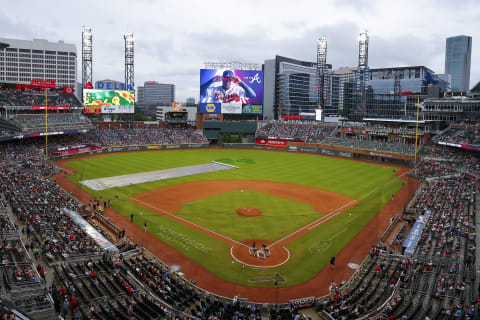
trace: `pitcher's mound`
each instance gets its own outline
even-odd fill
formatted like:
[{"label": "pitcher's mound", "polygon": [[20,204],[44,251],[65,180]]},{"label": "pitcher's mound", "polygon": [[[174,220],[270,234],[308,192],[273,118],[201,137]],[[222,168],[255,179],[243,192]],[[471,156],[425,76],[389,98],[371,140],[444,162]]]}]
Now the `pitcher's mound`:
[{"label": "pitcher's mound", "polygon": [[251,217],[258,216],[262,214],[262,211],[258,209],[254,208],[241,208],[236,210],[236,213],[242,216]]}]

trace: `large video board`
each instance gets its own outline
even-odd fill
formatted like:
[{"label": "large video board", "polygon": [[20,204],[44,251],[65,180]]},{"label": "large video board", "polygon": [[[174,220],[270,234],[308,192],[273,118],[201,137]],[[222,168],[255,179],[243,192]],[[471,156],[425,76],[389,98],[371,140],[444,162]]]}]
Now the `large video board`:
[{"label": "large video board", "polygon": [[94,89],[83,89],[83,101],[85,108],[85,113],[134,113],[135,95],[133,91],[98,90]]},{"label": "large video board", "polygon": [[212,113],[217,113],[242,114],[242,105],[246,104],[259,105],[263,105],[263,71],[257,70],[241,70],[219,69],[200,69],[200,108],[202,113],[209,113],[209,110],[216,110]]}]

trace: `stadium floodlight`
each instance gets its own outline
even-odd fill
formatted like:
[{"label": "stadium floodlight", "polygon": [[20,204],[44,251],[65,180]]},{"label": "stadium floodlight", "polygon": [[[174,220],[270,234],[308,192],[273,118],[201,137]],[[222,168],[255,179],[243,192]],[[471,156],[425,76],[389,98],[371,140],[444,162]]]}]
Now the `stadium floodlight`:
[{"label": "stadium floodlight", "polygon": [[125,87],[127,88],[131,88],[131,90],[134,90],[134,37],[133,33],[129,33],[131,34],[126,34],[124,35],[125,47]]},{"label": "stadium floodlight", "polygon": [[92,33],[91,29],[84,26],[82,33],[82,90],[88,82],[92,83],[92,62],[93,58],[92,37]]},{"label": "stadium floodlight", "polygon": [[359,37],[358,38],[359,41],[364,41],[368,40],[368,36],[367,31],[360,33]]}]

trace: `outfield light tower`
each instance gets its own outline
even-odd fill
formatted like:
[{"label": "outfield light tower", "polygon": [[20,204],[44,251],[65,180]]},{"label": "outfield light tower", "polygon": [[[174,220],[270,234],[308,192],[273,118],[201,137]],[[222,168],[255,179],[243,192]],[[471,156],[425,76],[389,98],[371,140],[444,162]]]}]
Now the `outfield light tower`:
[{"label": "outfield light tower", "polygon": [[357,107],[357,115],[362,117],[366,114],[367,104],[367,95],[369,74],[368,59],[368,48],[369,38],[366,30],[365,32],[360,33],[359,38],[358,64],[357,71],[357,92],[361,97],[358,102]]},{"label": "outfield light tower", "polygon": [[92,45],[92,33],[91,29],[84,26],[82,33],[82,91],[87,83],[92,83],[92,58],[93,54]]},{"label": "outfield light tower", "polygon": [[125,88],[127,88],[127,90],[134,90],[134,37],[133,33],[129,33],[131,34],[126,34],[124,35],[125,47]]},{"label": "outfield light tower", "polygon": [[325,110],[325,104],[327,97],[327,88],[326,69],[327,47],[327,40],[325,36],[318,39],[317,46],[317,86],[318,100],[319,106],[318,104],[318,109]]}]

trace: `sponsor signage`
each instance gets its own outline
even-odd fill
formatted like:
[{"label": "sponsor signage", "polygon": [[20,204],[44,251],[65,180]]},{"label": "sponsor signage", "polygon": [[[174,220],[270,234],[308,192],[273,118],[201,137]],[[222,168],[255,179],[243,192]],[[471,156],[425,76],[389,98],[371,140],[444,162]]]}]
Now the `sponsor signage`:
[{"label": "sponsor signage", "polygon": [[35,78],[31,81],[31,85],[32,87],[41,88],[55,88],[56,80],[52,79],[40,80],[36,78]]},{"label": "sponsor signage", "polygon": [[[65,106],[47,106],[47,110],[69,110],[70,108],[71,107]],[[45,110],[45,106],[32,106],[32,109],[35,110]]]},{"label": "sponsor signage", "polygon": [[242,114],[242,105],[246,104],[259,105],[263,105],[263,71],[259,70],[244,70],[222,69],[200,69],[200,103],[217,103],[221,105],[221,113]]},{"label": "sponsor signage", "polygon": [[[133,91],[122,91],[106,90],[85,89],[83,92],[83,98],[84,106],[89,107],[118,106],[129,106],[134,107],[135,99],[135,95]],[[113,112],[109,111],[106,113],[115,113]],[[132,114],[133,112],[127,112]]]},{"label": "sponsor signage", "polygon": [[174,111],[180,112],[183,111],[183,106],[181,102],[175,102],[174,101],[173,106]]},{"label": "sponsor signage", "polygon": [[66,94],[74,94],[74,87],[61,86],[55,87],[56,80],[52,79],[42,80],[37,79],[33,79],[30,84],[25,84],[19,83],[21,84],[9,83],[0,83],[0,90],[9,89],[24,90],[22,89],[36,90],[38,91],[44,89],[62,90]]},{"label": "sponsor signage", "polygon": [[285,149],[287,146],[287,141],[283,140],[269,139],[256,139],[256,143],[258,144],[262,144],[268,147],[272,147]]},{"label": "sponsor signage", "polygon": [[134,113],[134,106],[114,106],[105,105],[101,106],[101,113]]},{"label": "sponsor signage", "polygon": [[302,116],[298,115],[282,115],[281,117],[282,119],[287,121],[290,120],[301,120],[302,118]]},{"label": "sponsor signage", "polygon": [[83,111],[83,113],[89,113],[87,114],[97,113],[101,113],[102,111],[101,106],[88,107],[86,106]]},{"label": "sponsor signage", "polygon": [[262,114],[263,112],[263,107],[264,106],[260,105],[245,104],[242,108],[242,113],[247,114]]},{"label": "sponsor signage", "polygon": [[222,105],[219,103],[200,103],[200,113],[209,113],[214,114],[212,113],[216,113],[218,114],[223,112],[221,112],[222,108]]},{"label": "sponsor signage", "polygon": [[104,80],[102,81],[96,81],[95,84],[95,89],[104,90],[111,90],[130,91],[134,91],[133,87],[129,84],[127,88],[124,83],[120,82],[111,80]]}]

